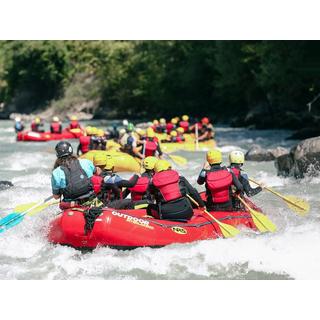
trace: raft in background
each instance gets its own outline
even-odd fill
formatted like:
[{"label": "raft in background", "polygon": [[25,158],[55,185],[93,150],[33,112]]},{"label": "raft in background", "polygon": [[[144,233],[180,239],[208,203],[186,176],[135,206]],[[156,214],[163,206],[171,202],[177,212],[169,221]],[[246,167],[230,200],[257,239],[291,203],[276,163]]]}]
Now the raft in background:
[{"label": "raft in background", "polygon": [[59,134],[48,132],[40,132],[26,131],[18,132],[17,135],[17,141],[24,141],[43,142],[56,140],[73,139],[78,139],[83,135],[83,131],[79,129],[73,129],[69,131],[69,130],[64,129],[61,134]]},{"label": "raft in background", "polygon": [[105,151],[103,150],[92,150],[80,156],[80,158],[85,159],[87,159],[93,161],[95,156],[98,154],[104,154],[107,160],[107,156],[111,156],[114,158],[115,162],[115,166],[114,171],[117,172],[133,172],[140,173],[141,169],[141,161],[138,159],[126,153],[121,152],[114,150]]},{"label": "raft in background", "polygon": [[[188,243],[201,240],[209,240],[223,237],[221,230],[218,224],[215,222],[201,210],[195,209],[194,215],[187,223],[164,220],[160,220],[147,216],[145,209],[135,210],[119,210],[108,208],[104,209],[102,213],[96,220],[93,229],[86,234],[84,233],[85,223],[83,210],[75,208],[66,210],[51,222],[47,238],[51,243],[71,246],[78,249],[93,249],[99,246],[107,246],[119,249],[131,249],[139,247],[160,247],[171,244],[178,243]],[[249,212],[245,211],[234,211],[230,212],[216,212],[212,213],[217,220],[235,227],[241,225],[256,231],[256,227]]]}]

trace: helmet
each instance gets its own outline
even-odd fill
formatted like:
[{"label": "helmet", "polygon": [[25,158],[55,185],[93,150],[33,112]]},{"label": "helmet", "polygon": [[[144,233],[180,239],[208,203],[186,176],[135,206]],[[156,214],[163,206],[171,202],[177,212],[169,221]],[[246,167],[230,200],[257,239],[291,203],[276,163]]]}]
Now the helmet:
[{"label": "helmet", "polygon": [[160,124],[159,123],[159,121],[155,119],[154,121],[153,119],[153,124],[156,125]]},{"label": "helmet", "polygon": [[115,161],[114,161],[113,157],[109,156],[106,157],[105,166],[105,170],[110,171],[112,171],[115,165]]},{"label": "helmet", "polygon": [[122,121],[123,125],[123,126],[127,126],[128,125],[128,121],[129,120],[125,119]]},{"label": "helmet", "polygon": [[56,145],[55,149],[57,157],[60,158],[68,155],[72,155],[73,153],[73,149],[70,143],[66,141],[61,141]]},{"label": "helmet", "polygon": [[164,118],[160,118],[159,120],[160,124],[166,124],[166,120]]},{"label": "helmet", "polygon": [[147,129],[147,133],[146,134],[148,138],[152,138],[155,137],[155,133],[153,129],[150,127]]},{"label": "helmet", "polygon": [[106,164],[106,160],[107,158],[105,154],[103,154],[99,153],[95,155],[93,159],[93,162],[95,166],[104,166]]},{"label": "helmet", "polygon": [[209,122],[209,118],[205,117],[201,119],[201,122],[204,124],[208,124]]},{"label": "helmet", "polygon": [[16,122],[20,122],[21,120],[21,118],[20,117],[16,117],[15,120]]},{"label": "helmet", "polygon": [[72,115],[70,119],[72,120],[70,121],[77,121],[78,120],[77,116],[73,115],[73,117]]},{"label": "helmet", "polygon": [[38,124],[40,124],[41,123],[41,119],[38,117],[35,118],[35,123]]},{"label": "helmet", "polygon": [[155,166],[155,165],[158,161],[159,160],[155,157],[153,156],[150,156],[146,157],[143,161],[143,167],[147,170],[153,170]]},{"label": "helmet", "polygon": [[187,115],[183,115],[182,118],[183,121],[188,121],[189,120],[189,116]]},{"label": "helmet", "polygon": [[181,127],[180,127],[175,130],[179,133],[184,133],[184,129]]},{"label": "helmet", "polygon": [[210,165],[214,164],[218,164],[222,163],[222,154],[220,150],[216,149],[215,149],[207,152],[207,160]]},{"label": "helmet", "polygon": [[127,131],[130,132],[134,131],[135,128],[134,127],[133,123],[128,123],[127,127]]},{"label": "helmet", "polygon": [[180,121],[180,117],[176,116],[178,117],[175,117],[176,121],[179,122]]},{"label": "helmet", "polygon": [[98,137],[102,137],[106,135],[105,134],[104,130],[100,129],[97,130],[97,135]]},{"label": "helmet", "polygon": [[141,129],[142,128],[137,128],[136,131],[140,136],[144,136],[146,134],[145,130]]},{"label": "helmet", "polygon": [[176,118],[172,118],[171,121],[172,124],[177,124],[177,122],[178,122]]},{"label": "helmet", "polygon": [[229,155],[229,160],[231,165],[231,163],[236,164],[243,164],[245,159],[244,158],[244,153],[240,151],[232,151]]},{"label": "helmet", "polygon": [[89,126],[85,128],[86,134],[88,135],[92,135],[92,130],[94,129],[90,126]]},{"label": "helmet", "polygon": [[96,127],[92,127],[91,130],[91,135],[97,135],[98,133],[98,129]]},{"label": "helmet", "polygon": [[120,136],[125,134],[126,132],[127,131],[123,128],[119,130],[119,134]]},{"label": "helmet", "polygon": [[53,122],[59,122],[59,118],[56,116],[53,117]]},{"label": "helmet", "polygon": [[167,170],[171,168],[171,164],[168,161],[164,160],[158,160],[155,165],[154,168],[155,172],[159,172]]},{"label": "helmet", "polygon": [[177,131],[174,130],[170,132],[170,136],[175,137],[177,136]]}]

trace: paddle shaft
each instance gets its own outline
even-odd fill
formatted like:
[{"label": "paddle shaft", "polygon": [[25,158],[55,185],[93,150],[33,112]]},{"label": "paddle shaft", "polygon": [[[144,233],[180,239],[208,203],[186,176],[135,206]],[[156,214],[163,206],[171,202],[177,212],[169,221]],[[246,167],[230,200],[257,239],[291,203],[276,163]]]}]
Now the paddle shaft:
[{"label": "paddle shaft", "polygon": [[[304,210],[304,208],[300,206],[296,203],[292,201],[286,197],[275,191],[269,187],[264,187],[264,189],[268,190],[268,191],[282,199],[287,202],[301,209],[302,210]],[[250,178],[249,179],[250,181],[260,186],[262,185],[258,182]]]}]

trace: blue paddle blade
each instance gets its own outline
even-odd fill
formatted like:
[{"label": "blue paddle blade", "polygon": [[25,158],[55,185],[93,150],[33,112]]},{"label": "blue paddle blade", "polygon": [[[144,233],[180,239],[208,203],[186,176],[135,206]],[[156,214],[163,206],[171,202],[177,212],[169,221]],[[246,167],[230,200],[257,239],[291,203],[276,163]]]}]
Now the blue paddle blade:
[{"label": "blue paddle blade", "polygon": [[24,219],[24,215],[22,215],[19,213],[12,213],[8,215],[0,220],[0,234],[8,229],[13,227],[18,224]]}]

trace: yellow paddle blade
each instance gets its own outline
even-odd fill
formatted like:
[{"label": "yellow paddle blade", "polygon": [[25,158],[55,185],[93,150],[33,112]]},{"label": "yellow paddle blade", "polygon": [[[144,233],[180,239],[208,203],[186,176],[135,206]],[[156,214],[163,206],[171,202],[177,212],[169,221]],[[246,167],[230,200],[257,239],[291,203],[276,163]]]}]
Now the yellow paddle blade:
[{"label": "yellow paddle blade", "polygon": [[257,228],[260,232],[275,232],[277,229],[276,225],[266,216],[260,212],[257,211],[253,209],[239,196],[236,196],[249,211],[255,224]]},{"label": "yellow paddle blade", "polygon": [[146,204],[142,204],[136,205],[135,204],[134,209],[144,209],[148,207],[148,206],[147,202]]},{"label": "yellow paddle blade", "polygon": [[300,198],[298,198],[292,195],[287,195],[289,196],[286,196],[282,199],[285,201],[289,208],[296,212],[298,214],[302,216],[304,216],[309,212],[310,208],[310,204],[306,201]]},{"label": "yellow paddle blade", "polygon": [[169,155],[168,153],[168,155],[172,160],[173,161],[177,164],[182,166],[187,164],[187,162],[188,162],[186,158],[180,156],[174,155]]},{"label": "yellow paddle blade", "polygon": [[[59,203],[59,201],[56,201],[52,202],[46,203],[36,207],[32,210],[28,212],[28,215],[32,216],[33,215],[40,212],[50,206]],[[17,213],[22,213],[26,211],[36,205],[39,202],[34,202],[32,203],[24,204],[16,206],[13,211]]]},{"label": "yellow paddle blade", "polygon": [[222,233],[225,238],[229,238],[237,236],[240,232],[237,228],[228,224],[223,223],[218,220],[206,210],[204,210],[205,213],[220,226],[220,229]]},{"label": "yellow paddle blade", "polygon": [[78,133],[82,132],[81,129],[77,128],[73,129],[70,129],[70,132],[73,133]]},{"label": "yellow paddle blade", "polygon": [[255,210],[250,208],[250,213],[253,219],[253,221],[257,228],[260,232],[275,232],[277,229],[276,225],[266,216],[263,214]]}]

